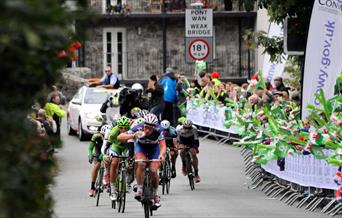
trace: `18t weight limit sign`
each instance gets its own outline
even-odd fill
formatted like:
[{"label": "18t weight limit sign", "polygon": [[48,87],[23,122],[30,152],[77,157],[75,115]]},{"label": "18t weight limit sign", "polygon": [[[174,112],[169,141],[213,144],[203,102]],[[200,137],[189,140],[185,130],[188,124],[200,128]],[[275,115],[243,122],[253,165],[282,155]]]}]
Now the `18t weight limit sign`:
[{"label": "18t weight limit sign", "polygon": [[210,49],[209,45],[206,41],[199,39],[192,41],[189,45],[189,54],[192,59],[201,61],[206,59],[210,53]]},{"label": "18t weight limit sign", "polygon": [[212,37],[193,38],[187,37],[186,39],[185,37],[186,62],[189,63],[193,63],[197,60],[199,61],[203,61],[211,63],[213,60],[213,41]]}]

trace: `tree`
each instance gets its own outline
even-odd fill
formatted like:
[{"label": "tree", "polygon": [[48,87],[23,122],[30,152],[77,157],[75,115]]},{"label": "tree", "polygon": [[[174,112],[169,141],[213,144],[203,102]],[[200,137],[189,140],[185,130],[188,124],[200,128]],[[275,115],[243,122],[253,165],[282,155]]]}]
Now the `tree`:
[{"label": "tree", "polygon": [[[54,168],[54,160],[46,157],[46,151],[49,147],[49,142],[45,139],[38,138],[35,127],[28,121],[27,116],[30,112],[31,105],[33,105],[35,96],[42,93],[45,88],[55,83],[59,77],[58,69],[64,67],[68,59],[62,59],[57,56],[58,51],[65,50],[74,37],[71,28],[73,19],[80,16],[81,12],[70,12],[63,6],[66,1],[60,0],[1,0],[0,5],[0,56],[1,60],[0,71],[2,76],[0,90],[0,121],[2,128],[0,135],[0,217],[21,217],[26,218],[51,217],[53,212],[52,207],[52,200],[48,187],[53,181],[52,169]],[[76,0],[80,9],[85,8],[85,0]]]},{"label": "tree", "polygon": [[[312,0],[243,0],[244,5],[245,4],[245,8],[252,9],[251,5],[257,4],[259,8],[263,8],[267,9],[271,21],[279,24],[283,23],[286,17],[297,17],[298,21],[295,26],[289,27],[288,32],[296,32],[300,37],[307,38],[311,15],[312,10],[314,1]],[[265,48],[265,52],[269,53],[273,60],[279,55],[283,53],[283,39],[277,38],[268,38],[266,32],[261,32],[257,34],[256,43],[264,47]]]}]

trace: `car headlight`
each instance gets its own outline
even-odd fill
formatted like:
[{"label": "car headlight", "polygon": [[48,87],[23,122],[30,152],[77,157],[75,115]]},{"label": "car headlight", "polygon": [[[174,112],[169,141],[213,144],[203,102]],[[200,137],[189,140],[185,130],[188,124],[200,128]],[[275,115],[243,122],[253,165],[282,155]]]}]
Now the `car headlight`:
[{"label": "car headlight", "polygon": [[96,119],[98,116],[98,114],[93,112],[89,112],[85,114],[87,119]]}]

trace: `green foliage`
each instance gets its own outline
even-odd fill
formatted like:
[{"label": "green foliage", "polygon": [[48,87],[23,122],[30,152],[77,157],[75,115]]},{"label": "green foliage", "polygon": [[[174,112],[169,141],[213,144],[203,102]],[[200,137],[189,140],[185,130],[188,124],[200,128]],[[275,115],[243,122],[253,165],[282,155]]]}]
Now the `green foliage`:
[{"label": "green foliage", "polygon": [[264,50],[263,54],[268,53],[269,54],[272,61],[279,61],[284,53],[283,50],[283,39],[279,37],[274,37],[270,38],[268,37],[266,32],[262,31],[255,32],[250,29],[246,29],[243,35],[243,40],[247,43],[247,47],[250,48],[255,48],[259,46],[263,46]]},{"label": "green foliage", "polygon": [[294,56],[295,57],[290,57],[289,56],[287,65],[285,68],[285,73],[289,75],[287,79],[286,77],[284,80],[284,83],[288,86],[293,88],[296,90],[300,91],[301,89],[301,82],[300,84],[301,78],[301,63],[298,59],[298,58]]},{"label": "green foliage", "polygon": [[[38,138],[35,127],[27,118],[35,97],[43,92],[44,88],[55,83],[59,77],[58,69],[64,67],[67,60],[58,58],[57,55],[58,51],[65,49],[74,38],[71,28],[72,20],[81,12],[69,12],[63,5],[64,1],[60,0],[1,0],[0,5],[0,55],[1,61],[0,70],[2,77],[0,89],[0,122],[3,128],[0,134],[0,217],[16,217],[31,218],[43,217],[47,218],[52,216],[52,200],[47,186],[53,182],[52,170],[54,166],[54,161],[48,158],[47,150],[52,145],[48,139]],[[84,8],[86,0],[78,1],[80,8]]]},{"label": "green foliage", "polygon": [[[257,3],[259,8],[263,8],[267,9],[268,13],[271,22],[275,22],[279,24],[283,23],[286,17],[298,17],[298,23],[294,26],[288,29],[289,32],[295,32],[305,39],[307,35],[314,1],[310,0],[248,0],[243,0],[243,3],[250,5],[253,3]],[[257,40],[257,45],[261,45],[265,48],[265,52],[270,53],[271,57],[275,57],[275,54],[283,54],[283,39],[276,38],[270,39],[266,39],[267,35],[263,34],[263,37]]]}]

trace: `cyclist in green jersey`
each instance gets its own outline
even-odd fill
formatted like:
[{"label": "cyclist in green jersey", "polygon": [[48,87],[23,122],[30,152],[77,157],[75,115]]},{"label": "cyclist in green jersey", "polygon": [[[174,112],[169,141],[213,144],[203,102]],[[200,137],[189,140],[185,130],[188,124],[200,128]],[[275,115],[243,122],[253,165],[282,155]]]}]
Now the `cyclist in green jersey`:
[{"label": "cyclist in green jersey", "polygon": [[[130,119],[125,116],[122,116],[122,117],[118,119],[115,127],[113,127],[109,135],[108,141],[111,143],[111,147],[109,151],[109,158],[111,159],[110,168],[110,186],[111,190],[110,197],[112,201],[116,201],[115,190],[115,182],[117,175],[117,171],[119,163],[119,160],[117,156],[127,154],[128,150],[126,142],[121,142],[117,140],[117,136],[121,133],[126,132],[130,127]],[[108,158],[106,161],[107,165],[109,164]]]},{"label": "cyclist in green jersey", "polygon": [[109,125],[105,125],[101,127],[101,129],[100,133],[97,133],[92,136],[90,144],[88,146],[88,160],[90,164],[94,164],[91,173],[91,187],[89,191],[89,197],[95,197],[96,195],[95,180],[96,182],[98,171],[101,166],[101,162],[103,159],[103,154],[101,154],[101,148],[103,143],[104,135],[107,130],[111,128],[111,126]]}]

